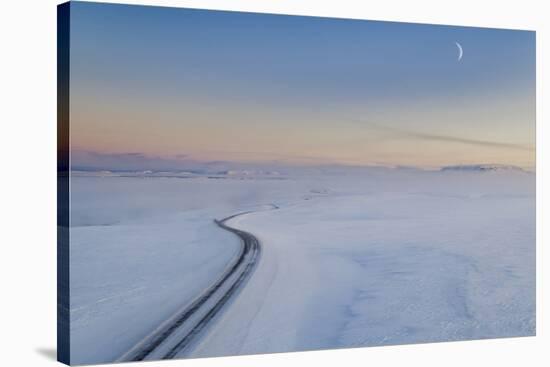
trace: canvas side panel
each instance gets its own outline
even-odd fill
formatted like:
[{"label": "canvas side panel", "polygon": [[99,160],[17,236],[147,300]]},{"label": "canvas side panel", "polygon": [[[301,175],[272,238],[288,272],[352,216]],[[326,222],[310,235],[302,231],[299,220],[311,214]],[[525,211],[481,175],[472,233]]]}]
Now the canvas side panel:
[{"label": "canvas side panel", "polygon": [[70,203],[69,196],[70,163],[69,144],[69,95],[70,39],[70,3],[65,3],[58,6],[57,11],[57,142],[57,168],[58,172],[57,179],[57,357],[60,362],[70,365],[70,320],[69,253],[70,234],[69,229]]}]

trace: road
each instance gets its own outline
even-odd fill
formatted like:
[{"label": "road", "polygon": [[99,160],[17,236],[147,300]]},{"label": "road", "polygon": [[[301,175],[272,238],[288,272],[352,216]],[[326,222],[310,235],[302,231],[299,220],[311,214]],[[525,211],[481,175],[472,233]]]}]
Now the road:
[{"label": "road", "polygon": [[252,234],[232,227],[226,224],[229,220],[239,216],[251,213],[251,211],[234,214],[221,220],[213,220],[219,227],[236,235],[241,239],[241,247],[239,252],[220,277],[212,285],[174,316],[165,322],[143,340],[117,360],[117,362],[168,359],[184,356],[208,325],[246,282],[252,273],[260,258],[261,248],[259,240]]}]

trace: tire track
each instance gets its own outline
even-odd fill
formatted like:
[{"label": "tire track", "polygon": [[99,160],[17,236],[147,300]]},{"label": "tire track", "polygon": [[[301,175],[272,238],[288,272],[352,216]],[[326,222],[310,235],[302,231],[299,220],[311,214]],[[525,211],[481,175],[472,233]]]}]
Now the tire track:
[{"label": "tire track", "polygon": [[171,359],[185,352],[211,321],[244,284],[256,266],[261,252],[261,246],[259,240],[251,233],[228,226],[226,222],[235,217],[251,213],[250,211],[235,214],[220,220],[214,220],[217,226],[234,234],[241,239],[241,250],[234,260],[226,269],[219,279],[215,282],[186,307],[160,326],[151,334],[118,359],[119,362],[166,359]]}]

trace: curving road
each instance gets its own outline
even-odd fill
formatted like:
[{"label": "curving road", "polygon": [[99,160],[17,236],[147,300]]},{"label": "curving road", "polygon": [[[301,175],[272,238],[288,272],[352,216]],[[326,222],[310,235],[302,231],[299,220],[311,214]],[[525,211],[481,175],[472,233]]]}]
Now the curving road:
[{"label": "curving road", "polygon": [[241,240],[242,245],[239,253],[223,273],[220,278],[188,305],[174,316],[158,327],[155,331],[118,359],[119,362],[130,361],[169,359],[179,356],[184,355],[189,348],[209,323],[244,284],[251,274],[259,259],[261,248],[259,240],[250,233],[229,226],[225,223],[233,218],[250,213],[250,211],[235,214],[220,220],[213,220],[219,227],[237,235]]}]

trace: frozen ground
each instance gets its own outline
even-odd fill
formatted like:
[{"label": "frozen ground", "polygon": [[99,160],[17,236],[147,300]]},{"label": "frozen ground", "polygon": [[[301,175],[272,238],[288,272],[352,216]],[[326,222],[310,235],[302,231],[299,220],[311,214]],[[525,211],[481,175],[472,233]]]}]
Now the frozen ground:
[{"label": "frozen ground", "polygon": [[[116,359],[212,282],[237,252],[239,242],[234,236],[217,228],[211,221],[245,209],[259,211],[230,220],[230,225],[253,233],[262,243],[262,259],[245,288],[216,320],[189,356],[208,356],[485,338],[533,335],[535,331],[535,214],[534,175],[515,171],[467,171],[421,172],[405,169],[391,170],[379,169],[362,172],[318,172],[274,178],[167,178],[77,177],[72,180],[71,277],[72,356],[74,363],[95,363]],[[270,211],[260,210],[271,202],[281,209]]]},{"label": "frozen ground", "polygon": [[101,177],[73,177],[71,182],[72,198],[70,269],[71,299],[71,361],[76,364],[109,362],[117,359],[195,297],[218,277],[236,254],[240,244],[238,238],[214,225],[213,219],[227,216],[237,211],[262,209],[273,198],[299,200],[307,185],[296,181],[212,179],[202,177],[190,179],[178,178]]}]

